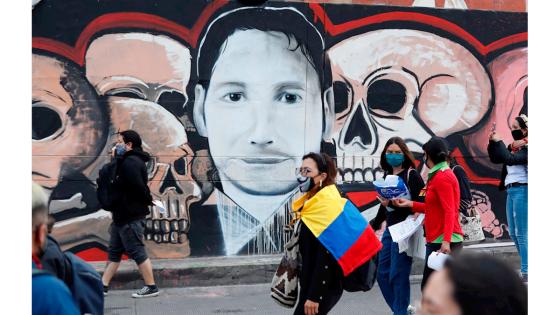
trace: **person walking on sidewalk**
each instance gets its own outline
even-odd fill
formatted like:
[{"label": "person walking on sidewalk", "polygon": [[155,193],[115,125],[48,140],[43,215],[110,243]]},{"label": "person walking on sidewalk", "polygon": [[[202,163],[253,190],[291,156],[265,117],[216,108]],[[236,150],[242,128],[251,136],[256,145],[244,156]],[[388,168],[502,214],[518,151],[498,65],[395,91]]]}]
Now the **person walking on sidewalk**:
[{"label": "person walking on sidewalk", "polygon": [[423,289],[433,269],[429,268],[427,264],[428,258],[432,252],[437,252],[449,254],[453,251],[457,251],[462,248],[463,234],[459,221],[460,193],[459,185],[456,177],[447,162],[449,153],[447,141],[440,137],[433,137],[428,142],[423,145],[424,155],[424,163],[430,170],[428,176],[428,181],[425,189],[425,203],[399,198],[394,201],[395,205],[402,207],[410,207],[414,212],[421,213],[425,213],[425,219],[424,224],[426,239],[426,254],[425,263],[421,288]]},{"label": "person walking on sidewalk", "polygon": [[131,129],[119,133],[115,150],[115,155],[123,157],[118,160],[116,184],[116,205],[112,215],[113,221],[110,228],[110,237],[108,253],[108,262],[102,277],[105,293],[107,294],[110,281],[119,267],[122,254],[126,252],[128,256],[135,261],[146,285],[131,296],[135,298],[151,297],[159,295],[159,290],[155,283],[151,262],[147,255],[143,240],[146,215],[150,214],[148,206],[152,204],[152,198],[147,183],[147,173],[146,162],[150,160],[150,156],[142,148],[142,141],[140,135]]},{"label": "person walking on sidewalk", "polygon": [[[395,315],[406,315],[410,302],[410,284],[409,279],[412,263],[412,257],[408,256],[406,252],[399,253],[399,245],[392,240],[388,227],[403,221],[413,212],[408,207],[397,207],[389,200],[384,200],[380,196],[381,206],[373,224],[376,225],[386,219],[387,227],[382,237],[383,246],[378,257],[377,281],[385,300]],[[399,137],[393,137],[388,140],[381,154],[380,164],[386,175],[397,175],[404,181],[410,193],[411,200],[419,201],[419,194],[424,186],[424,181],[414,167],[414,158],[403,139]]]},{"label": "person walking on sidewalk", "polygon": [[506,210],[509,235],[514,242],[521,259],[521,276],[524,282],[528,282],[528,118],[524,115],[517,116],[512,125],[512,134],[514,141],[507,148],[499,135],[494,130],[489,137],[488,152],[490,160],[494,163],[499,164],[503,164],[501,179],[499,187],[500,190],[507,190]]},{"label": "person walking on sidewalk", "polygon": [[372,258],[382,247],[373,230],[351,202],[341,197],[335,183],[337,172],[334,161],[326,153],[316,153],[312,152],[302,157],[302,165],[298,171],[298,180],[301,191],[306,193],[293,202],[292,206],[297,218],[301,218],[301,228],[299,236],[299,251],[301,255],[301,269],[299,269],[299,296],[294,315],[309,315],[326,314],[334,307],[341,297],[343,292],[343,278],[365,262]]}]

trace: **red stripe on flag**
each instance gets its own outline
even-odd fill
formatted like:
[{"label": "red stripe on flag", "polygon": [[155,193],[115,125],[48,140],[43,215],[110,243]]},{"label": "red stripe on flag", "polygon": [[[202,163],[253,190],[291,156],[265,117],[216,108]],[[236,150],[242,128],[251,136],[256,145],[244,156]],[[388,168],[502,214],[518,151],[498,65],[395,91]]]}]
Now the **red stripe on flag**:
[{"label": "red stripe on flag", "polygon": [[344,276],[346,276],[377,254],[382,247],[381,243],[375,234],[371,226],[367,225],[365,230],[355,243],[350,247],[338,261],[338,262],[342,269]]}]

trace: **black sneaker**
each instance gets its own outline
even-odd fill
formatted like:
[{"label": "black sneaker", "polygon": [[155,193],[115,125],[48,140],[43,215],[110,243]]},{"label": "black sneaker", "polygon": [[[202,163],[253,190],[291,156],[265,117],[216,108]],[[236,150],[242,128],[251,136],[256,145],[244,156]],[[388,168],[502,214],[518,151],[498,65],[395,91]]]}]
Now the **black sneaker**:
[{"label": "black sneaker", "polygon": [[132,295],[133,298],[137,298],[154,297],[159,295],[159,291],[157,287],[150,288],[149,286],[144,286],[143,288],[132,294]]},{"label": "black sneaker", "polygon": [[107,286],[103,286],[103,294],[104,296],[108,296],[109,287]]}]

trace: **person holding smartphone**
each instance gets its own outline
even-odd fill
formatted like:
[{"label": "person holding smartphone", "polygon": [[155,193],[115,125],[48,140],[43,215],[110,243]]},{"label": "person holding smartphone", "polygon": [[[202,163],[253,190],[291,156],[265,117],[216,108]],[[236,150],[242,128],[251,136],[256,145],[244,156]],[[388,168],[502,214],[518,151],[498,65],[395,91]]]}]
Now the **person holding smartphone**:
[{"label": "person holding smartphone", "polygon": [[506,209],[509,233],[511,238],[514,242],[521,258],[521,277],[524,282],[528,282],[528,259],[527,255],[528,251],[528,120],[527,116],[523,114],[515,118],[511,128],[511,133],[514,140],[507,148],[500,136],[494,130],[489,136],[488,152],[490,160],[494,163],[503,165],[499,190],[507,190]]},{"label": "person holding smartphone", "polygon": [[423,289],[429,277],[434,270],[427,266],[428,258],[432,252],[438,252],[448,254],[462,249],[463,233],[459,223],[460,191],[458,181],[447,162],[449,154],[447,141],[443,138],[439,137],[432,137],[428,142],[423,145],[424,155],[424,164],[430,169],[425,194],[425,203],[400,198],[393,200],[393,204],[399,207],[409,207],[413,212],[420,213],[425,213],[424,225],[426,240],[426,256],[422,282],[420,287]]}]

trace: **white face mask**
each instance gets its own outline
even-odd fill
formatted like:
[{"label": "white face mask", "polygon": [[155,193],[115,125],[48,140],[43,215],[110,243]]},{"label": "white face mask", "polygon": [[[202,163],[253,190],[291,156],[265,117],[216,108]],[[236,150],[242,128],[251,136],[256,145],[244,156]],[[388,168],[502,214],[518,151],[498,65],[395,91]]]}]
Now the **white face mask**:
[{"label": "white face mask", "polygon": [[297,177],[297,179],[299,186],[300,191],[304,193],[309,191],[314,186],[314,182],[313,178],[304,176],[300,174],[298,174]]}]

